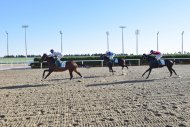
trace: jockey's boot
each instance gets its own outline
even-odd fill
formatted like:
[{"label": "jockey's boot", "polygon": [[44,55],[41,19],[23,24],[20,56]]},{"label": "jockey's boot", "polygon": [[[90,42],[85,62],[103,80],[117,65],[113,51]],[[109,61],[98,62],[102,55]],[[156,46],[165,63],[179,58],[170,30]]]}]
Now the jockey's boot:
[{"label": "jockey's boot", "polygon": [[56,60],[55,65],[56,63],[56,67],[61,67],[61,65],[60,61]]},{"label": "jockey's boot", "polygon": [[109,63],[114,63],[114,60],[113,59],[109,59]]},{"label": "jockey's boot", "polygon": [[111,62],[114,63],[116,63],[114,61],[116,60],[112,59],[111,58]]},{"label": "jockey's boot", "polygon": [[158,60],[158,67],[162,66],[162,64],[160,60]]}]

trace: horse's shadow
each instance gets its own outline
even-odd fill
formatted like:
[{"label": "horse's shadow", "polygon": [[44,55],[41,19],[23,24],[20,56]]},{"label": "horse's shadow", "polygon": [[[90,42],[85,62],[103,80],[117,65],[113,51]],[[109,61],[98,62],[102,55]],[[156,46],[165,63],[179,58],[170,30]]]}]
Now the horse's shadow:
[{"label": "horse's shadow", "polygon": [[48,86],[48,84],[38,84],[34,85],[27,84],[23,85],[19,85],[11,86],[0,87],[0,89],[15,89],[28,88],[41,87]]},{"label": "horse's shadow", "polygon": [[[59,81],[66,80],[70,80],[70,78],[59,78],[55,79],[49,79],[44,81]],[[101,76],[86,76],[82,78],[87,79],[99,78],[103,76]],[[76,78],[72,78],[75,79],[81,79],[81,77],[74,77]]]},{"label": "horse's shadow", "polygon": [[49,79],[44,81],[57,81],[68,80],[70,78],[62,78],[58,79],[59,78],[55,79]]},{"label": "horse's shadow", "polygon": [[86,85],[86,87],[99,86],[112,85],[120,84],[131,83],[138,83],[149,82],[153,82],[154,80],[155,79],[151,79],[149,80],[134,80],[122,81],[116,82],[104,83],[92,84]]},{"label": "horse's shadow", "polygon": [[103,76],[86,76],[83,78],[87,79],[100,78]]}]

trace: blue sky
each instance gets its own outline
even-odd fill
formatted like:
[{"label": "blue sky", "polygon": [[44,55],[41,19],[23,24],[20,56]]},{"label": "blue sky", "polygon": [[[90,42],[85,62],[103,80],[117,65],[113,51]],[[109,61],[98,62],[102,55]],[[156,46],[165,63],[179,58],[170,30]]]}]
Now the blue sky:
[{"label": "blue sky", "polygon": [[159,51],[166,53],[172,53],[181,51],[181,46],[182,38],[181,34],[184,30],[183,43],[184,41],[184,51],[190,52],[190,7],[189,9],[190,0],[1,0],[0,3],[1,6],[0,11],[0,56],[3,56],[7,54],[7,49],[6,45],[7,41],[5,30],[9,35],[9,54],[17,55],[21,54],[25,55],[25,49],[24,30],[21,25],[28,25],[27,32],[27,46],[28,54],[38,54],[49,53],[50,48],[57,51],[61,51],[61,37],[59,33],[60,29],[63,33],[63,54],[82,54],[105,53],[107,49],[107,40],[106,31],[109,31],[109,49],[116,53],[122,53],[122,39],[120,26],[127,26],[124,30],[124,52],[130,54],[136,54],[136,41],[135,30],[139,28],[140,32],[138,38],[139,42],[138,50],[139,54],[148,53],[151,49],[156,50],[157,34],[159,30]]}]

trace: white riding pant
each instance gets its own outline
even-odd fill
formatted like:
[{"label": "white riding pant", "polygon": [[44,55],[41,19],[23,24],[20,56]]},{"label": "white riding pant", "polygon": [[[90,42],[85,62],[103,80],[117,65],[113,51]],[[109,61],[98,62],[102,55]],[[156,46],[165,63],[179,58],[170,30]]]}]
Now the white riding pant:
[{"label": "white riding pant", "polygon": [[162,54],[158,54],[158,56],[157,54],[155,58],[158,60],[160,60],[160,59],[162,56]]}]

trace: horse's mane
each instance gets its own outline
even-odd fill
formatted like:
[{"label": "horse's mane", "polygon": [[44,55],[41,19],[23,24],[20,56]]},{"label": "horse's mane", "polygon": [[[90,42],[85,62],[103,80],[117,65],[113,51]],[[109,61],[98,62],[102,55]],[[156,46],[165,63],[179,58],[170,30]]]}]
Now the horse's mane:
[{"label": "horse's mane", "polygon": [[148,55],[148,57],[155,60],[156,58],[154,56]]},{"label": "horse's mane", "polygon": [[149,61],[156,60],[156,58],[150,55],[143,54],[144,57]]},{"label": "horse's mane", "polygon": [[53,65],[54,63],[55,65],[55,61],[54,57],[50,56],[46,54],[44,54],[48,56],[47,57]]}]

